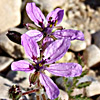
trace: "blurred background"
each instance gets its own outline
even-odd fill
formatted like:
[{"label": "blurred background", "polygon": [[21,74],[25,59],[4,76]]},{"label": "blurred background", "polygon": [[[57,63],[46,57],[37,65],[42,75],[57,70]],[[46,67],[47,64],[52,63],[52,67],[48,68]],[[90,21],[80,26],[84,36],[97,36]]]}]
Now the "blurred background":
[{"label": "blurred background", "polygon": [[[80,41],[76,40],[71,42],[71,46],[69,50],[62,59],[61,59],[57,62],[78,62],[78,57],[81,57],[84,66],[83,70],[87,69],[90,71],[84,77],[79,80],[80,84],[82,82],[91,81],[91,83],[88,87],[79,89],[74,89],[73,93],[71,94],[74,96],[79,94],[83,94],[88,97],[92,100],[100,100],[100,0],[34,0],[34,1],[41,10],[46,15],[53,10],[58,7],[64,9],[64,16],[63,20],[60,25],[64,27],[66,29],[73,29],[80,30],[84,33],[85,39],[85,41]],[[11,67],[10,66],[13,61],[18,61],[16,60],[24,59],[25,57],[24,51],[22,46],[11,41],[11,39],[10,41],[6,35],[9,30],[14,31],[16,31],[22,34],[26,32],[27,30],[24,25],[27,23],[33,23],[28,17],[26,13],[25,6],[28,2],[32,2],[32,0],[0,0],[0,100],[6,100],[4,99],[10,100],[8,96],[8,89],[14,84],[19,84],[23,89],[23,91],[27,90],[29,86],[29,80],[28,82],[29,74],[25,74],[24,72],[15,72],[11,71]],[[60,97],[64,100],[68,100],[68,95],[65,91],[64,83],[63,82],[63,78],[59,77],[56,77],[47,72],[46,73],[47,75],[51,77],[58,86],[60,88],[61,92]],[[23,97],[23,100],[35,100],[34,95],[26,95],[26,97]],[[33,99],[28,99],[33,97]],[[88,99],[83,99],[86,100]]]}]

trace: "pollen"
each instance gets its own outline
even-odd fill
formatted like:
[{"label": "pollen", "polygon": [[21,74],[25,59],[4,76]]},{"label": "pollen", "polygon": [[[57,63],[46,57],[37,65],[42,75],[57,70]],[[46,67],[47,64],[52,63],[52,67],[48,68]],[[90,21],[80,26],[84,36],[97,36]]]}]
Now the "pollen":
[{"label": "pollen", "polygon": [[39,67],[42,67],[42,65],[43,64],[39,63]]},{"label": "pollen", "polygon": [[56,20],[54,24],[54,26],[56,26],[58,22],[58,20]]},{"label": "pollen", "polygon": [[50,24],[50,29],[52,26],[52,24]]}]

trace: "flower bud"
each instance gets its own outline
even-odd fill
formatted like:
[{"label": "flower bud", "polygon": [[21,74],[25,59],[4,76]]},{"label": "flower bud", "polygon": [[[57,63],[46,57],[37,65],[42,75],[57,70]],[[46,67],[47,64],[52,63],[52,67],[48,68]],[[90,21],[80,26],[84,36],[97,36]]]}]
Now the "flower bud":
[{"label": "flower bud", "polygon": [[37,80],[38,82],[39,76],[39,72],[33,72],[35,73],[31,73],[29,77],[30,84],[36,84]]},{"label": "flower bud", "polygon": [[15,100],[20,100],[18,99],[22,96],[22,92],[19,86],[17,85],[13,85],[9,90],[9,98],[11,98]]}]

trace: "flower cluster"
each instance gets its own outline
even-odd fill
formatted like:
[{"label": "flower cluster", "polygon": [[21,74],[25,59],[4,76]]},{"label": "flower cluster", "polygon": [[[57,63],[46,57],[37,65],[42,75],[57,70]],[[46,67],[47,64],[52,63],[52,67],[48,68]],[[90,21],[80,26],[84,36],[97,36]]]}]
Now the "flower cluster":
[{"label": "flower cluster", "polygon": [[[46,70],[53,74],[58,76],[69,77],[73,77],[80,76],[82,71],[82,66],[76,63],[56,63],[56,61],[63,57],[69,48],[71,43],[71,40],[76,40],[74,39],[80,40],[84,40],[84,36],[82,32],[77,30],[58,28],[57,28],[57,26],[62,20],[63,19],[64,11],[63,9],[57,8],[53,11],[48,14],[46,18],[45,17],[41,11],[35,4],[36,3],[27,3],[26,8],[27,13],[29,17],[37,26],[41,28],[41,31],[37,30],[30,30],[21,36],[21,43],[24,48],[26,54],[30,61],[24,60],[17,61],[12,63],[11,68],[14,71],[22,71],[30,73],[30,82],[31,84],[35,84],[38,82],[40,82],[40,88],[42,85],[44,86],[49,99],[53,99],[57,98],[59,94],[59,90],[55,83],[47,76],[46,76],[44,71]],[[55,30],[54,32],[53,29],[56,28],[58,29]],[[28,28],[28,23],[27,26]]]}]

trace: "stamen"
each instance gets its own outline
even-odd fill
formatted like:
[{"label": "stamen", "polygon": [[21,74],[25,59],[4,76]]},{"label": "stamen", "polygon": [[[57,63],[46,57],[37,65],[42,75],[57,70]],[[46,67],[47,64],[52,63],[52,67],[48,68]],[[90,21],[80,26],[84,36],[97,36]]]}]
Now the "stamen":
[{"label": "stamen", "polygon": [[52,17],[49,17],[49,20],[52,20]]},{"label": "stamen", "polygon": [[42,65],[43,64],[39,63],[39,67],[42,67]]},{"label": "stamen", "polygon": [[47,58],[50,59],[50,57]]},{"label": "stamen", "polygon": [[51,29],[52,25],[51,23],[49,27],[50,27]]},{"label": "stamen", "polygon": [[57,40],[57,38],[55,36],[51,35],[50,34],[50,38],[54,39],[52,40]]},{"label": "stamen", "polygon": [[46,63],[46,61],[44,59],[41,63],[42,65]]},{"label": "stamen", "polygon": [[54,24],[54,26],[56,26],[58,22],[58,20],[56,20]]}]

